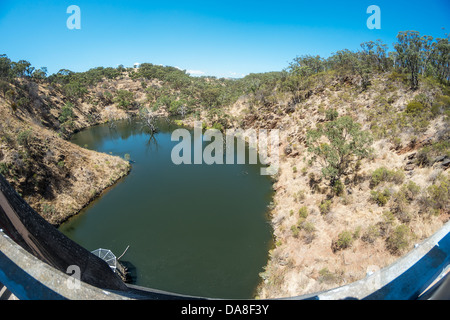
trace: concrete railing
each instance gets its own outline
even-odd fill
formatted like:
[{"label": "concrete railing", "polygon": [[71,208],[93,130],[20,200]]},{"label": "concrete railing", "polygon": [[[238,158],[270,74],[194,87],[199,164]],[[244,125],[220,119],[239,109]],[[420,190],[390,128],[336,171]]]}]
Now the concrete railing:
[{"label": "concrete railing", "polygon": [[19,300],[49,300],[72,299],[96,300],[107,299],[126,299],[126,297],[104,290],[97,288],[79,280],[54,268],[38,259],[18,245],[4,233],[0,231],[0,282],[4,284]]}]

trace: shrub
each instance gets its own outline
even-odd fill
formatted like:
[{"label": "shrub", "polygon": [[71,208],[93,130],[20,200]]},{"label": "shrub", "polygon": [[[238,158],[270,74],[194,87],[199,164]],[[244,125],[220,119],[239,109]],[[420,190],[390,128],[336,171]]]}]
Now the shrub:
[{"label": "shrub", "polygon": [[332,245],[332,248],[333,252],[337,252],[336,251],[345,249],[349,248],[352,244],[354,239],[352,233],[349,231],[342,231],[338,236],[337,240],[334,241]]},{"label": "shrub", "polygon": [[326,283],[331,283],[336,281],[336,275],[329,271],[328,268],[324,268],[319,271],[319,276],[318,281],[321,283],[325,282]]},{"label": "shrub", "polygon": [[331,208],[331,204],[332,204],[331,200],[323,200],[319,206],[319,209],[321,214],[326,214],[330,212]]},{"label": "shrub", "polygon": [[295,195],[295,201],[303,201],[306,197],[305,195],[305,191],[303,190],[299,190]]},{"label": "shrub", "polygon": [[337,110],[332,108],[333,109],[330,109],[326,110],[325,115],[327,121],[333,121],[337,119],[339,114]]},{"label": "shrub", "polygon": [[47,204],[43,204],[42,207],[42,212],[44,217],[50,217],[56,214],[56,210],[54,206],[52,205]]},{"label": "shrub", "polygon": [[424,106],[421,102],[415,101],[411,101],[410,104],[409,102],[405,111],[408,114],[415,115],[419,114],[424,111]]},{"label": "shrub", "polygon": [[388,179],[389,175],[389,171],[388,169],[384,167],[380,167],[373,172],[371,177],[371,181],[370,183],[371,187],[374,187],[380,184],[381,182],[389,180]]},{"label": "shrub", "polygon": [[27,146],[30,140],[31,135],[32,131],[30,129],[27,129],[20,131],[17,136],[17,143],[22,146]]},{"label": "shrub", "polygon": [[436,183],[428,187],[426,191],[426,202],[428,206],[436,210],[442,209],[449,205],[450,197],[450,183],[449,179],[441,174],[436,180]]},{"label": "shrub", "polygon": [[361,238],[364,242],[369,243],[371,244],[375,242],[376,239],[380,236],[380,232],[379,228],[375,225],[370,225],[364,233]]},{"label": "shrub", "polygon": [[4,176],[8,174],[9,172],[9,165],[7,163],[1,162],[0,165],[0,174],[4,175]]},{"label": "shrub", "polygon": [[297,238],[299,234],[299,230],[297,226],[296,225],[292,225],[291,227],[291,231],[294,237]]},{"label": "shrub", "polygon": [[313,192],[318,192],[320,188],[319,189],[319,184],[321,180],[322,179],[316,179],[316,177],[314,173],[310,173],[308,176],[309,180],[308,183],[310,187]]},{"label": "shrub", "polygon": [[378,228],[380,236],[384,237],[389,235],[390,234],[393,227],[395,221],[395,217],[393,213],[389,211],[385,211],[384,213],[383,211],[383,220],[377,223],[376,225]]},{"label": "shrub", "polygon": [[386,244],[389,251],[394,254],[398,254],[402,252],[409,245],[409,241],[410,233],[409,228],[405,225],[399,225],[394,229],[392,233],[386,240]]},{"label": "shrub", "polygon": [[401,149],[402,145],[402,142],[400,137],[394,137],[394,139],[393,137],[391,141],[393,144],[395,149],[397,150]]},{"label": "shrub", "polygon": [[391,195],[390,191],[387,188],[382,191],[371,191],[371,200],[380,206],[384,206],[388,202]]},{"label": "shrub", "polygon": [[416,161],[417,165],[422,166],[431,166],[433,163],[433,158],[440,155],[445,155],[450,156],[450,143],[447,138],[443,140],[436,142],[429,146],[424,147],[417,152]]},{"label": "shrub", "polygon": [[300,218],[306,219],[308,216],[308,210],[306,206],[304,206],[299,209],[299,214]]},{"label": "shrub", "polygon": [[222,124],[218,122],[216,122],[212,125],[212,129],[214,129],[218,130],[222,132],[224,131],[224,128]]},{"label": "shrub", "polygon": [[332,188],[333,192],[336,196],[339,196],[343,194],[344,192],[344,187],[343,183],[339,180],[336,180]]},{"label": "shrub", "polygon": [[73,104],[69,102],[62,107],[61,112],[61,113],[58,119],[59,119],[60,123],[65,123],[73,118],[74,114],[73,113]]},{"label": "shrub", "polygon": [[304,177],[307,173],[307,167],[303,167],[301,171],[301,172]]},{"label": "shrub", "polygon": [[313,224],[311,221],[306,221],[302,223],[301,228],[305,231],[309,233],[311,233],[315,232],[316,228],[315,230],[314,222]]},{"label": "shrub", "polygon": [[405,193],[406,198],[410,201],[414,200],[418,194],[419,194],[421,189],[420,188],[417,184],[412,181],[409,181],[407,184],[402,186],[401,191]]},{"label": "shrub", "polygon": [[73,129],[74,125],[74,122],[71,120],[69,120],[65,122],[61,125],[60,129],[63,134],[68,132]]},{"label": "shrub", "polygon": [[390,170],[384,167],[381,167],[377,169],[372,173],[370,184],[371,188],[372,188],[378,185],[383,182],[392,182],[396,184],[399,184],[403,183],[405,177],[404,173],[400,169],[396,170]]},{"label": "shrub", "polygon": [[431,158],[430,151],[430,147],[426,146],[425,146],[417,152],[416,161],[417,165],[422,166],[427,166],[431,165],[432,160]]},{"label": "shrub", "polygon": [[302,223],[301,228],[305,231],[304,238],[305,243],[309,244],[310,243],[314,240],[315,236],[315,233],[316,229],[313,223],[309,221],[306,221]]},{"label": "shrub", "polygon": [[125,90],[118,90],[117,92],[117,96],[112,100],[117,103],[119,107],[120,107],[124,109],[129,109],[135,101],[134,99],[134,95],[132,92]]},{"label": "shrub", "polygon": [[402,170],[398,169],[400,170],[394,170],[390,172],[390,181],[391,181],[396,184],[400,184],[404,182],[405,176]]},{"label": "shrub", "polygon": [[398,218],[404,222],[408,220],[409,220],[408,214],[406,212],[407,207],[409,203],[404,187],[397,192],[393,195],[393,201],[394,205],[393,206],[393,210],[396,214]]}]

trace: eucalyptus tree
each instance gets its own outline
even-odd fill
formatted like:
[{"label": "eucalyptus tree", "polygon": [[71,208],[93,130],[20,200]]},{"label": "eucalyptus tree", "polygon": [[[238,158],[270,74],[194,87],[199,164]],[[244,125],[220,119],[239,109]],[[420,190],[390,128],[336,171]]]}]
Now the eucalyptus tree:
[{"label": "eucalyptus tree", "polygon": [[313,154],[314,158],[319,160],[322,165],[322,173],[325,178],[329,180],[331,185],[334,186],[341,176],[347,174],[351,168],[352,163],[369,155],[370,151],[369,147],[372,142],[372,138],[369,132],[361,130],[360,124],[354,122],[352,118],[348,116],[344,116],[334,120],[326,122],[324,125],[320,125],[315,129],[307,131],[307,141],[308,151]]},{"label": "eucalyptus tree", "polygon": [[397,52],[398,60],[399,58],[400,67],[410,73],[410,83],[412,89],[417,89],[419,86],[419,73],[421,69],[423,63],[422,54],[422,50],[424,46],[424,40],[417,31],[406,31],[402,32],[399,32],[397,36],[397,42],[394,46]]}]

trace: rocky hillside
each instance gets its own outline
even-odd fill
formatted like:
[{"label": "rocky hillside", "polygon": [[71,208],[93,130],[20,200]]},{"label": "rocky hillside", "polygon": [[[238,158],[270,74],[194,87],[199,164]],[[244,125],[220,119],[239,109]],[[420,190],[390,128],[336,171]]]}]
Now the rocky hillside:
[{"label": "rocky hillside", "polygon": [[[450,165],[449,88],[429,79],[424,81],[417,90],[411,90],[405,79],[394,79],[395,74],[378,75],[370,79],[371,84],[367,89],[361,90],[358,76],[342,77],[323,74],[297,97],[276,88],[264,98],[256,93],[238,101],[229,110],[237,127],[279,129],[282,135],[280,149],[281,159],[279,172],[275,179],[274,188],[276,192],[271,210],[271,218],[276,243],[270,255],[270,261],[261,276],[263,281],[259,289],[259,298],[285,297],[325,290],[361,279],[371,270],[384,267],[413,248],[415,244],[430,236],[449,220],[450,183],[448,169]],[[333,185],[323,174],[324,165],[308,147],[308,132],[328,123],[335,127],[336,120],[347,115],[373,136],[368,155],[361,158],[355,157],[351,168]]]},{"label": "rocky hillside", "polygon": [[74,131],[108,120],[113,113],[115,117],[125,117],[125,113],[119,111],[113,106],[108,109],[85,102],[72,103],[52,86],[46,83],[24,80],[20,80],[9,88],[11,94],[21,95],[21,99],[13,100],[7,96],[0,98],[0,167],[0,171],[31,206],[51,223],[56,225],[78,212],[106,188],[128,173],[130,169],[129,163],[120,158],[92,151],[76,146],[65,139]]}]

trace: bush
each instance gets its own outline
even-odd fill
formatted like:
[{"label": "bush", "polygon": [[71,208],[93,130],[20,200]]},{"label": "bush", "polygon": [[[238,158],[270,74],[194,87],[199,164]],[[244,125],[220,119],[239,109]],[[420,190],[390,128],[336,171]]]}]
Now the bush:
[{"label": "bush", "polygon": [[343,183],[339,180],[336,180],[332,188],[333,192],[336,196],[339,196],[343,194],[344,192],[344,187]]},{"label": "bush", "polygon": [[222,132],[224,131],[224,129],[223,125],[217,122],[216,122],[212,125],[212,129],[214,129],[218,130]]},{"label": "bush", "polygon": [[326,214],[330,212],[331,208],[331,204],[332,204],[331,200],[323,200],[319,206],[319,209],[321,214]]},{"label": "bush", "polygon": [[409,243],[410,232],[408,227],[405,225],[398,225],[394,230],[390,236],[386,239],[386,244],[389,251],[393,254],[397,254],[401,253],[404,249],[408,247]]},{"label": "bush", "polygon": [[420,166],[431,166],[433,163],[433,158],[437,156],[444,155],[450,156],[450,143],[447,138],[443,140],[436,142],[429,146],[424,147],[417,152],[416,160],[416,164]]},{"label": "bush", "polygon": [[314,223],[309,221],[306,221],[302,223],[301,228],[308,233],[312,233],[315,232],[316,229],[315,228]]},{"label": "bush", "polygon": [[389,211],[385,211],[384,213],[383,211],[383,220],[377,223],[376,225],[378,228],[380,237],[384,237],[389,236],[393,227],[395,221],[395,217],[393,213]]},{"label": "bush", "polygon": [[295,193],[294,197],[295,197],[294,199],[296,202],[305,200],[306,197],[305,192],[304,190],[300,190],[296,193]]},{"label": "bush", "polygon": [[292,225],[291,227],[291,231],[294,237],[297,238],[299,234],[299,230],[297,226],[296,225]]},{"label": "bush", "polygon": [[336,275],[329,271],[328,268],[324,268],[319,271],[319,276],[318,281],[321,283],[325,282],[326,283],[332,283],[336,281],[337,279]]},{"label": "bush", "polygon": [[384,206],[388,202],[391,195],[390,191],[387,188],[382,191],[371,191],[371,200],[380,206]]},{"label": "bush", "polygon": [[2,174],[4,176],[8,174],[9,172],[9,165],[7,163],[1,162],[0,165],[0,174]]},{"label": "bush", "polygon": [[423,112],[424,110],[424,106],[421,102],[415,101],[411,101],[410,104],[409,102],[405,111],[408,114],[413,115],[417,115]]},{"label": "bush", "polygon": [[342,231],[338,236],[337,240],[334,241],[332,245],[332,248],[333,252],[337,252],[336,251],[345,249],[349,248],[352,244],[354,239],[352,233],[349,231]]},{"label": "bush", "polygon": [[419,186],[415,183],[413,181],[409,181],[408,183],[402,186],[401,191],[405,193],[406,198],[410,201],[413,201],[417,196],[420,192],[420,186]]},{"label": "bush", "polygon": [[299,214],[300,218],[306,219],[308,216],[308,210],[306,206],[304,206],[299,209]]},{"label": "bush", "polygon": [[319,184],[321,180],[320,178],[318,179],[316,179],[316,177],[314,173],[310,173],[308,176],[309,180],[308,183],[310,187],[313,192],[318,192],[320,188],[319,189]]},{"label": "bush", "polygon": [[31,135],[32,131],[30,129],[27,129],[20,131],[17,136],[17,143],[22,146],[27,146],[30,140]]},{"label": "bush", "polygon": [[113,101],[117,103],[119,107],[123,108],[124,109],[128,109],[133,105],[135,101],[134,99],[134,95],[132,92],[125,90],[118,90],[117,92],[117,96],[115,97]]},{"label": "bush", "polygon": [[383,182],[392,182],[396,184],[400,184],[403,183],[405,177],[404,173],[400,169],[398,170],[390,170],[384,167],[381,167],[377,169],[372,173],[370,184],[371,188],[372,188],[378,185]]},{"label": "bush", "polygon": [[396,184],[402,184],[405,178],[404,172],[399,169],[400,170],[394,170],[390,172],[390,181]]},{"label": "bush", "polygon": [[61,113],[58,119],[59,119],[60,123],[65,123],[73,118],[74,114],[73,113],[73,104],[69,102],[62,107],[61,112]]},{"label": "bush", "polygon": [[389,171],[388,169],[384,167],[380,167],[373,172],[371,177],[371,181],[370,183],[371,187],[374,187],[380,184],[381,182],[389,180],[388,179],[389,175]]},{"label": "bush", "polygon": [[309,221],[306,221],[301,224],[302,231],[303,229],[305,233],[304,235],[304,239],[305,243],[309,244],[310,243],[314,240],[315,236],[315,233],[316,229],[313,223]]},{"label": "bush", "polygon": [[369,243],[371,244],[375,242],[376,239],[380,236],[380,232],[378,227],[375,225],[370,225],[364,233],[361,238],[364,242]]},{"label": "bush", "polygon": [[443,209],[449,206],[450,196],[450,183],[449,179],[441,174],[437,179],[436,183],[428,187],[426,191],[426,204],[431,208],[437,210]]},{"label": "bush", "polygon": [[42,207],[42,213],[44,217],[51,217],[55,215],[56,214],[56,210],[54,206],[52,205],[47,204],[43,204]]},{"label": "bush", "polygon": [[426,146],[425,146],[417,152],[416,161],[417,165],[422,166],[427,166],[431,165],[432,159],[430,153],[430,147]]},{"label": "bush", "polygon": [[326,115],[326,120],[329,121],[333,121],[337,119],[339,114],[338,115],[338,111],[334,109],[329,109],[325,111]]}]

